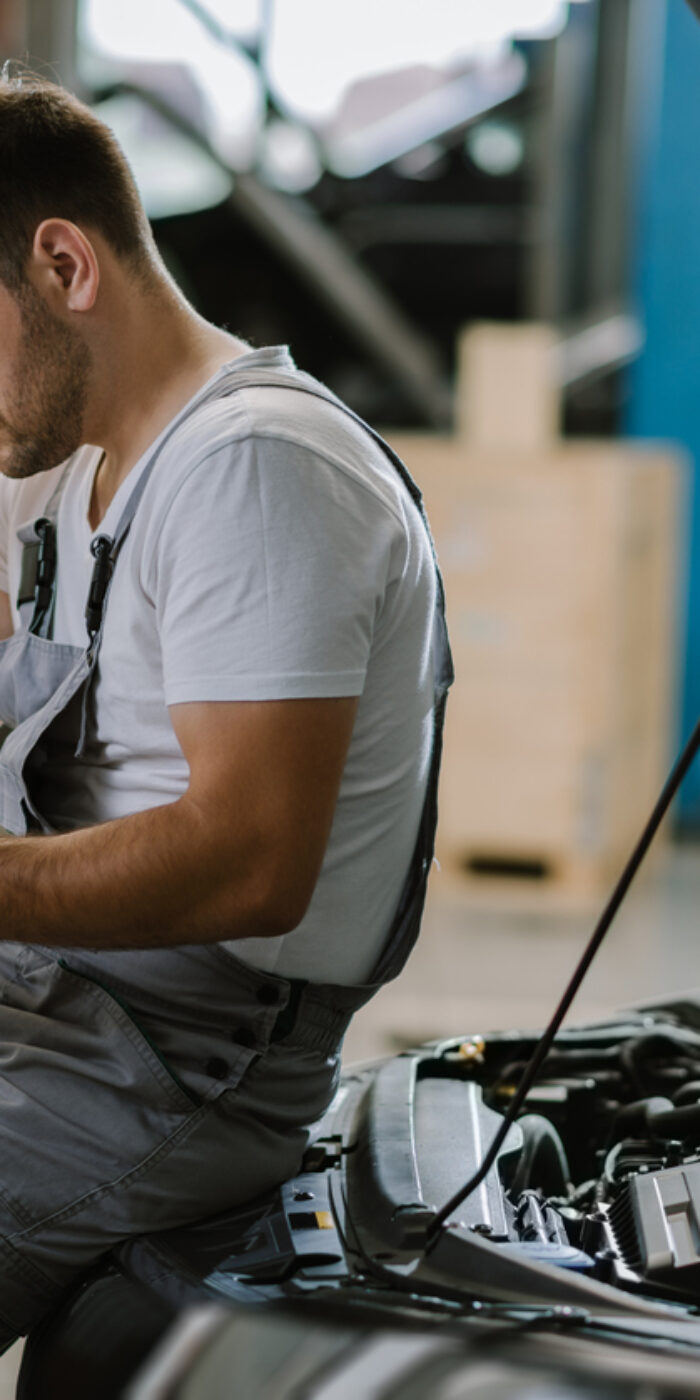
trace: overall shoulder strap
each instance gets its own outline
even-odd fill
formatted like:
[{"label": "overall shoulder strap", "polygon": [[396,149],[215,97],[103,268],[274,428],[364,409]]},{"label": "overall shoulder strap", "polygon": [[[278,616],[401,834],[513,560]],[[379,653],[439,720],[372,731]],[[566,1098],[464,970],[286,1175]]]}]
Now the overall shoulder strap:
[{"label": "overall shoulder strap", "polygon": [[419,488],[397,453],[374,429],[323,385],[304,374],[297,376],[277,374],[267,376],[257,375],[254,387],[287,387],[329,401],[364,428],[392,462],[420,513],[430,545],[436,577],[434,668],[434,723],[429,772],[416,842],[389,933],[380,952],[367,983],[353,987],[329,986],[323,989],[329,1003],[351,1011],[362,1005],[383,985],[397,976],[405,964],[419,933],[426,894],[428,877],[433,859],[437,817],[437,799],[443,740],[447,693],[454,679],[454,669],[446,623],[444,587],[433,540]]}]

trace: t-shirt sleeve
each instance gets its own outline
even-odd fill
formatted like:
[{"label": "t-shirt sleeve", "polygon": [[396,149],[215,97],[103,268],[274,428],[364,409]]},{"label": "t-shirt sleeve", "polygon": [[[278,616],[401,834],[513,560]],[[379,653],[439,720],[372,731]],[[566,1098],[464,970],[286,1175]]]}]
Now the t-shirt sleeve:
[{"label": "t-shirt sleeve", "polygon": [[390,554],[398,523],[380,499],[354,475],[298,443],[252,435],[217,450],[188,474],[168,507],[155,548],[153,589],[162,651],[166,703],[360,695],[363,690],[375,623],[386,588]]}]

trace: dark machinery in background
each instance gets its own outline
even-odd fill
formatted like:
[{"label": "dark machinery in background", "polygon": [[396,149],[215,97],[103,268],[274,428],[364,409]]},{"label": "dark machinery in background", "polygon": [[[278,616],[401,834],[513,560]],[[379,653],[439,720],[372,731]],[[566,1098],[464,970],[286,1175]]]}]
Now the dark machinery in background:
[{"label": "dark machinery in background", "polygon": [[[520,44],[526,75],[518,91],[488,111],[517,131],[523,154],[516,167],[498,174],[479,163],[478,117],[458,123],[431,142],[425,160],[395,160],[349,180],[327,170],[302,197],[274,189],[255,168],[235,173],[232,195],[215,209],[154,221],[160,245],[202,313],[256,343],[292,343],[298,362],[324,380],[366,418],[395,425],[449,427],[456,336],[470,319],[542,319],[556,324],[572,348],[562,372],[569,430],[599,434],[615,431],[623,384],[616,370],[639,350],[643,334],[627,308],[627,276],[639,149],[645,138],[649,73],[657,61],[661,7],[652,0],[589,0],[570,6],[568,22],[557,38]],[[85,91],[74,40],[80,1],[11,0],[0,28],[0,52],[25,55],[89,99],[105,98],[106,92]],[[160,84],[153,64],[125,66],[120,89],[135,92],[165,120],[188,126],[183,108]],[[245,47],[263,75],[266,121],[281,115],[265,69],[266,30],[271,8],[263,4],[259,34]],[[201,0],[173,0],[194,15],[219,44],[241,46]],[[206,144],[205,131],[192,133]]]}]

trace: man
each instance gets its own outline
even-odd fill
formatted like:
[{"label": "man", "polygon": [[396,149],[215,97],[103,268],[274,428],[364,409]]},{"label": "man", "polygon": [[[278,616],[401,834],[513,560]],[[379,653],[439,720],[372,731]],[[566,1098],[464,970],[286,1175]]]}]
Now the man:
[{"label": "man", "polygon": [[127,1234],[178,1224],[262,1193],[298,1168],[310,1124],[333,1096],[343,1031],[353,1010],[400,968],[417,930],[432,842],[442,700],[450,675],[439,584],[426,526],[397,460],[327,389],[298,370],[285,347],[257,349],[201,320],[162,267],[126,162],[109,132],[84,106],[51,84],[5,78],[0,86],[0,718],[10,731],[0,752],[0,996],[0,1344],[33,1326],[76,1274]]}]

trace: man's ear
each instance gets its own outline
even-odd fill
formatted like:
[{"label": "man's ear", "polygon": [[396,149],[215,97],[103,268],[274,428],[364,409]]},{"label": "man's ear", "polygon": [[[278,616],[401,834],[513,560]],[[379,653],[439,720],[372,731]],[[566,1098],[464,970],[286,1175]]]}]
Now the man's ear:
[{"label": "man's ear", "polygon": [[100,281],[99,265],[95,250],[89,238],[71,221],[58,218],[45,219],[38,227],[34,236],[29,271],[32,280],[52,308],[81,312],[89,310],[94,306]]}]

